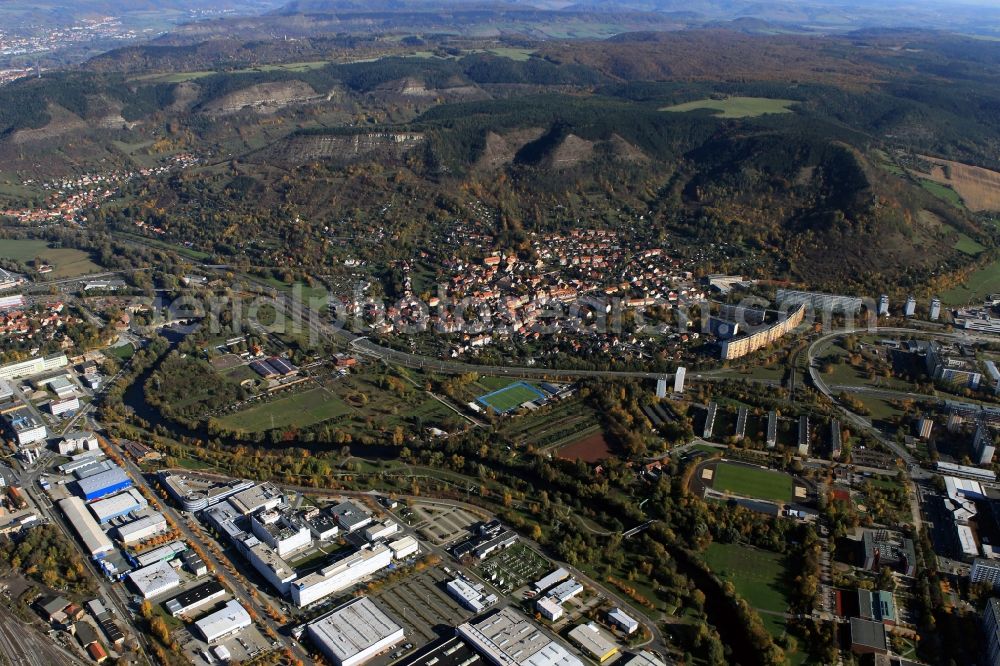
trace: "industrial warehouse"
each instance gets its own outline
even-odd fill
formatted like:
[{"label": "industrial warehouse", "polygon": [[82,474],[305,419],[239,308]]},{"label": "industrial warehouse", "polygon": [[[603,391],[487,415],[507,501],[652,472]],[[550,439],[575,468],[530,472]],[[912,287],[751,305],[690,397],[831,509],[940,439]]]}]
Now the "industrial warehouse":
[{"label": "industrial warehouse", "polygon": [[473,648],[495,666],[510,666],[514,664],[521,666],[583,666],[583,662],[571,654],[566,646],[548,637],[527,618],[512,608],[506,607],[487,617],[460,625],[457,629],[457,634],[469,643]]},{"label": "industrial warehouse", "polygon": [[211,644],[244,628],[249,627],[252,623],[252,619],[244,607],[237,600],[230,600],[220,609],[196,621],[195,626],[206,641]]},{"label": "industrial warehouse", "polygon": [[367,598],[358,598],[336,609],[330,613],[308,624],[307,629],[310,639],[337,666],[356,666],[402,641],[404,637],[404,629]]},{"label": "industrial warehouse", "polygon": [[[161,485],[179,506],[204,505],[193,515],[270,584],[256,590],[284,598],[294,614],[316,611],[320,614],[299,626],[300,635],[336,666],[358,666],[381,655],[393,661],[429,641],[409,628],[422,612],[447,617],[456,633],[453,654],[465,654],[468,663],[501,666],[583,666],[585,656],[600,663],[621,652],[608,626],[627,632],[635,622],[620,612],[606,615],[605,629],[582,623],[566,634],[568,643],[551,636],[513,608],[503,606],[495,588],[472,573],[432,565],[435,584],[409,582],[412,566],[424,551],[420,541],[397,512],[384,514],[371,499],[355,498],[302,506],[302,498],[271,484],[169,475],[160,476]],[[217,660],[256,655],[267,643],[249,605],[219,578],[207,578],[209,567],[178,534],[162,508],[125,470],[98,450],[80,451],[58,467],[61,476],[47,476],[43,482],[87,552],[110,581],[121,581],[134,603],[148,601],[188,627],[185,652],[195,660],[204,653]],[[584,587],[562,567],[545,567],[524,581],[540,616],[551,622],[579,617],[578,604],[569,603],[583,593]],[[478,562],[519,557],[521,546],[515,534],[497,520],[473,522],[452,542]],[[326,605],[366,582],[390,577],[400,570],[407,571],[396,597],[361,596],[328,609]]]}]

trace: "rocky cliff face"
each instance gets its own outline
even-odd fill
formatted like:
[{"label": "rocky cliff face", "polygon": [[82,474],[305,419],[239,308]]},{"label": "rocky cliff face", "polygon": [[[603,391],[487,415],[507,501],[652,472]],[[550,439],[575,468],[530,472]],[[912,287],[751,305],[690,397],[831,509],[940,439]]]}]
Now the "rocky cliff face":
[{"label": "rocky cliff face", "polygon": [[282,108],[324,98],[309,85],[301,81],[287,81],[283,82],[271,82],[254,85],[207,102],[202,109],[205,113],[219,115],[235,113],[245,109],[251,109],[259,113],[272,113]]},{"label": "rocky cliff face", "polygon": [[424,143],[425,139],[424,134],[401,132],[381,132],[373,133],[342,135],[300,135],[294,136],[256,155],[258,160],[276,160],[288,164],[300,164],[320,160],[343,164],[369,157],[377,157],[385,159],[397,159],[402,157],[410,150]]}]

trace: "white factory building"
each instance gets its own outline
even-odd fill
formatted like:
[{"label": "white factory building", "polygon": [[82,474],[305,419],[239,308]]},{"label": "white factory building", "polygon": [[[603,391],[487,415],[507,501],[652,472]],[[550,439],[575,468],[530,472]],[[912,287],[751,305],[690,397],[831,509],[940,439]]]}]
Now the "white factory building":
[{"label": "white factory building", "polygon": [[167,524],[164,516],[158,512],[153,512],[117,528],[118,539],[124,544],[136,543],[157,535],[167,531]]},{"label": "white factory building", "polygon": [[75,497],[69,497],[58,502],[60,508],[73,528],[77,533],[87,552],[93,557],[101,557],[115,548],[88,511],[83,501]]},{"label": "white factory building", "polygon": [[401,560],[417,553],[419,549],[419,543],[414,537],[408,535],[397,540],[389,542],[388,546],[392,552],[393,559]]},{"label": "white factory building", "polygon": [[175,589],[180,586],[180,577],[168,561],[160,561],[128,573],[128,579],[140,595],[145,599],[151,598]]},{"label": "white factory building", "polygon": [[394,520],[386,520],[381,523],[376,523],[366,528],[363,533],[366,540],[372,543],[386,539],[399,531],[399,526]]},{"label": "white factory building", "polygon": [[161,562],[169,562],[187,550],[187,546],[183,541],[175,540],[168,543],[150,550],[145,551],[135,558],[141,568]]},{"label": "white factory building", "polygon": [[252,622],[250,615],[242,605],[237,600],[231,600],[220,609],[196,621],[195,626],[206,642],[211,643],[234,633],[244,628],[251,626]]},{"label": "white factory building", "polygon": [[0,366],[0,379],[5,380],[14,380],[39,374],[62,368],[68,366],[68,359],[65,354],[57,354],[49,356],[32,358],[25,361],[9,364],[4,366]]},{"label": "white factory building", "polygon": [[392,561],[392,551],[385,545],[379,544],[373,547],[361,549],[350,555],[311,574],[293,581],[290,587],[293,602],[300,607],[309,605],[331,594],[346,589],[359,582],[368,576],[389,566]]},{"label": "white factory building", "polygon": [[551,590],[546,596],[553,598],[557,603],[561,604],[565,603],[583,592],[583,586],[573,577],[568,579]]},{"label": "white factory building", "polygon": [[362,528],[366,527],[372,523],[372,517],[364,508],[348,500],[341,503],[331,508],[330,513],[337,521],[341,528],[346,532],[352,532]]},{"label": "white factory building", "polygon": [[564,614],[562,606],[549,597],[544,597],[536,600],[536,610],[546,619],[552,622],[559,620]]},{"label": "white factory building", "polygon": [[481,613],[496,603],[498,598],[494,595],[485,593],[483,584],[474,585],[462,578],[456,578],[446,583],[446,588],[450,595],[458,601],[461,605],[477,614]]},{"label": "white factory building", "polygon": [[228,498],[228,502],[243,516],[262,510],[271,510],[282,504],[284,499],[282,492],[271,483],[261,483],[235,494]]},{"label": "white factory building", "polygon": [[534,589],[536,594],[540,594],[549,588],[569,578],[569,572],[565,569],[560,567],[533,584]]},{"label": "white factory building", "polygon": [[49,403],[50,412],[54,416],[58,416],[79,410],[80,406],[80,402],[78,397],[75,396],[64,400],[54,400]]},{"label": "white factory building", "polygon": [[237,544],[237,546],[255,568],[277,590],[282,594],[288,594],[290,590],[290,583],[296,579],[297,575],[290,565],[272,549],[252,535]]},{"label": "white factory building", "polygon": [[99,523],[104,524],[123,516],[142,510],[148,506],[148,502],[138,490],[131,488],[125,491],[90,503],[89,508]]},{"label": "white factory building", "polygon": [[639,628],[639,622],[623,611],[621,608],[616,607],[609,611],[607,616],[610,623],[616,626],[629,635],[635,633]]},{"label": "white factory building", "polygon": [[369,598],[361,597],[342,605],[327,615],[308,624],[307,631],[312,642],[337,666],[358,666],[404,640],[404,629],[379,608]]},{"label": "white factory building", "polygon": [[36,383],[39,387],[46,386],[54,393],[58,399],[63,400],[76,396],[76,387],[65,375],[61,375]]},{"label": "white factory building", "polygon": [[583,666],[581,660],[571,654],[563,644],[551,639],[523,615],[510,607],[506,607],[485,618],[460,625],[456,630],[458,635],[495,666]]},{"label": "white factory building", "polygon": [[256,512],[251,518],[251,529],[254,535],[275,550],[280,557],[284,557],[288,554],[311,544],[312,536],[309,527],[292,516],[275,510],[265,510]]},{"label": "white factory building", "polygon": [[28,407],[21,407],[5,414],[3,418],[7,422],[8,428],[13,434],[19,447],[25,447],[33,444],[45,442],[48,433],[45,425]]},{"label": "white factory building", "polygon": [[97,437],[93,432],[85,431],[77,431],[68,434],[58,443],[58,452],[62,455],[68,455],[83,451],[95,451],[99,449],[99,442]]}]

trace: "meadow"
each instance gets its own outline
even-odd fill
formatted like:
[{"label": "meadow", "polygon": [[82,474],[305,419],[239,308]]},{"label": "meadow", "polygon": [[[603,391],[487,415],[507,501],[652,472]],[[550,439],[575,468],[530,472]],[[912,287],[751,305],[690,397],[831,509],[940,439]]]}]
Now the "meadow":
[{"label": "meadow", "polygon": [[[779,554],[753,548],[740,544],[712,543],[703,554],[705,561],[716,575],[722,580],[731,582],[739,595],[745,599],[749,605],[757,609],[774,613],[786,613],[789,606],[788,591],[784,583],[788,572]],[[774,616],[762,615],[765,625],[772,634],[779,633],[784,630],[784,622],[769,621]]]},{"label": "meadow", "polygon": [[0,257],[24,263],[32,262],[36,257],[49,264],[53,267],[53,271],[47,275],[53,279],[70,278],[99,272],[103,269],[92,261],[89,254],[81,250],[70,248],[52,248],[47,241],[39,240],[20,240],[0,239]]},{"label": "meadow", "polygon": [[756,117],[768,114],[774,114],[793,113],[791,106],[798,103],[794,100],[751,97],[731,97],[723,99],[708,99],[693,101],[664,108],[660,110],[671,112],[688,112],[706,109],[714,111],[713,115],[720,118],[741,118]]},{"label": "meadow", "polygon": [[981,301],[987,294],[1000,292],[1000,262],[993,262],[973,272],[963,283],[944,292],[940,295],[943,305],[963,305]]},{"label": "meadow", "polygon": [[322,388],[315,388],[252,407],[246,410],[224,416],[215,420],[225,428],[236,431],[251,432],[259,432],[292,426],[303,428],[347,413],[351,410],[348,405]]}]

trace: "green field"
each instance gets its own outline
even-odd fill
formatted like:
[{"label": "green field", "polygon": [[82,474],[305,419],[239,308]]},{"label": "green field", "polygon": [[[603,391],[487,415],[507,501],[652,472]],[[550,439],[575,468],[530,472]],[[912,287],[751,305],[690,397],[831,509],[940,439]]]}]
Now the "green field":
[{"label": "green field", "polygon": [[134,346],[131,343],[123,345],[117,346],[105,350],[105,354],[112,356],[122,361],[127,360],[133,356],[135,352]]},{"label": "green field", "polygon": [[781,502],[786,502],[792,499],[793,490],[791,477],[780,472],[742,465],[726,463],[721,463],[716,467],[712,485],[713,490],[727,492],[746,497]]},{"label": "green field", "polygon": [[347,413],[352,409],[345,403],[322,388],[316,388],[252,407],[246,410],[225,416],[214,420],[227,429],[246,432],[260,432],[276,428],[295,427],[304,428]]},{"label": "green field", "polygon": [[940,297],[944,305],[963,305],[980,300],[988,294],[1000,291],[1000,262],[994,262],[974,272],[966,279],[964,283],[942,293]]},{"label": "green field", "polygon": [[708,99],[695,101],[663,108],[662,111],[677,112],[687,112],[705,109],[716,111],[713,115],[722,118],[738,118],[755,117],[768,114],[792,113],[791,106],[798,103],[794,100],[751,97],[731,97],[722,100]]},{"label": "green field", "polygon": [[904,412],[887,401],[873,396],[861,394],[855,394],[854,397],[866,406],[870,411],[869,417],[873,420],[886,420],[898,416],[903,416]]},{"label": "green field", "polygon": [[[789,601],[787,590],[784,583],[788,573],[779,554],[756,549],[740,544],[711,543],[703,555],[706,562],[718,577],[733,584],[738,594],[743,597],[753,608],[780,613],[787,612]],[[764,622],[770,631],[777,629],[779,623]]]},{"label": "green field", "polygon": [[482,396],[479,399],[498,412],[503,413],[511,410],[526,402],[535,400],[540,397],[541,392],[522,382],[517,382],[508,387],[488,395]]},{"label": "green field", "polygon": [[952,188],[934,181],[926,179],[920,179],[920,185],[927,191],[941,199],[959,208],[964,208],[964,203],[960,195]]},{"label": "green field", "polygon": [[251,279],[264,282],[284,292],[292,294],[298,294],[304,304],[315,309],[321,310],[326,307],[329,296],[328,290],[320,283],[312,287],[302,282],[297,282],[291,285],[272,277],[267,278],[253,277]]},{"label": "green field", "polygon": [[99,272],[103,269],[92,261],[89,254],[81,250],[70,248],[52,248],[47,241],[39,240],[18,240],[0,239],[0,257],[24,263],[32,262],[37,257],[54,267],[53,271],[47,275],[53,279],[70,278]]},{"label": "green field", "polygon": [[983,252],[986,248],[982,245],[964,233],[960,233],[957,241],[954,246],[954,249],[971,256],[976,256]]},{"label": "green field", "polygon": [[535,52],[534,49],[527,49],[507,47],[497,47],[495,48],[486,49],[486,52],[495,55],[508,58],[517,61],[521,61],[521,62],[529,60]]}]

